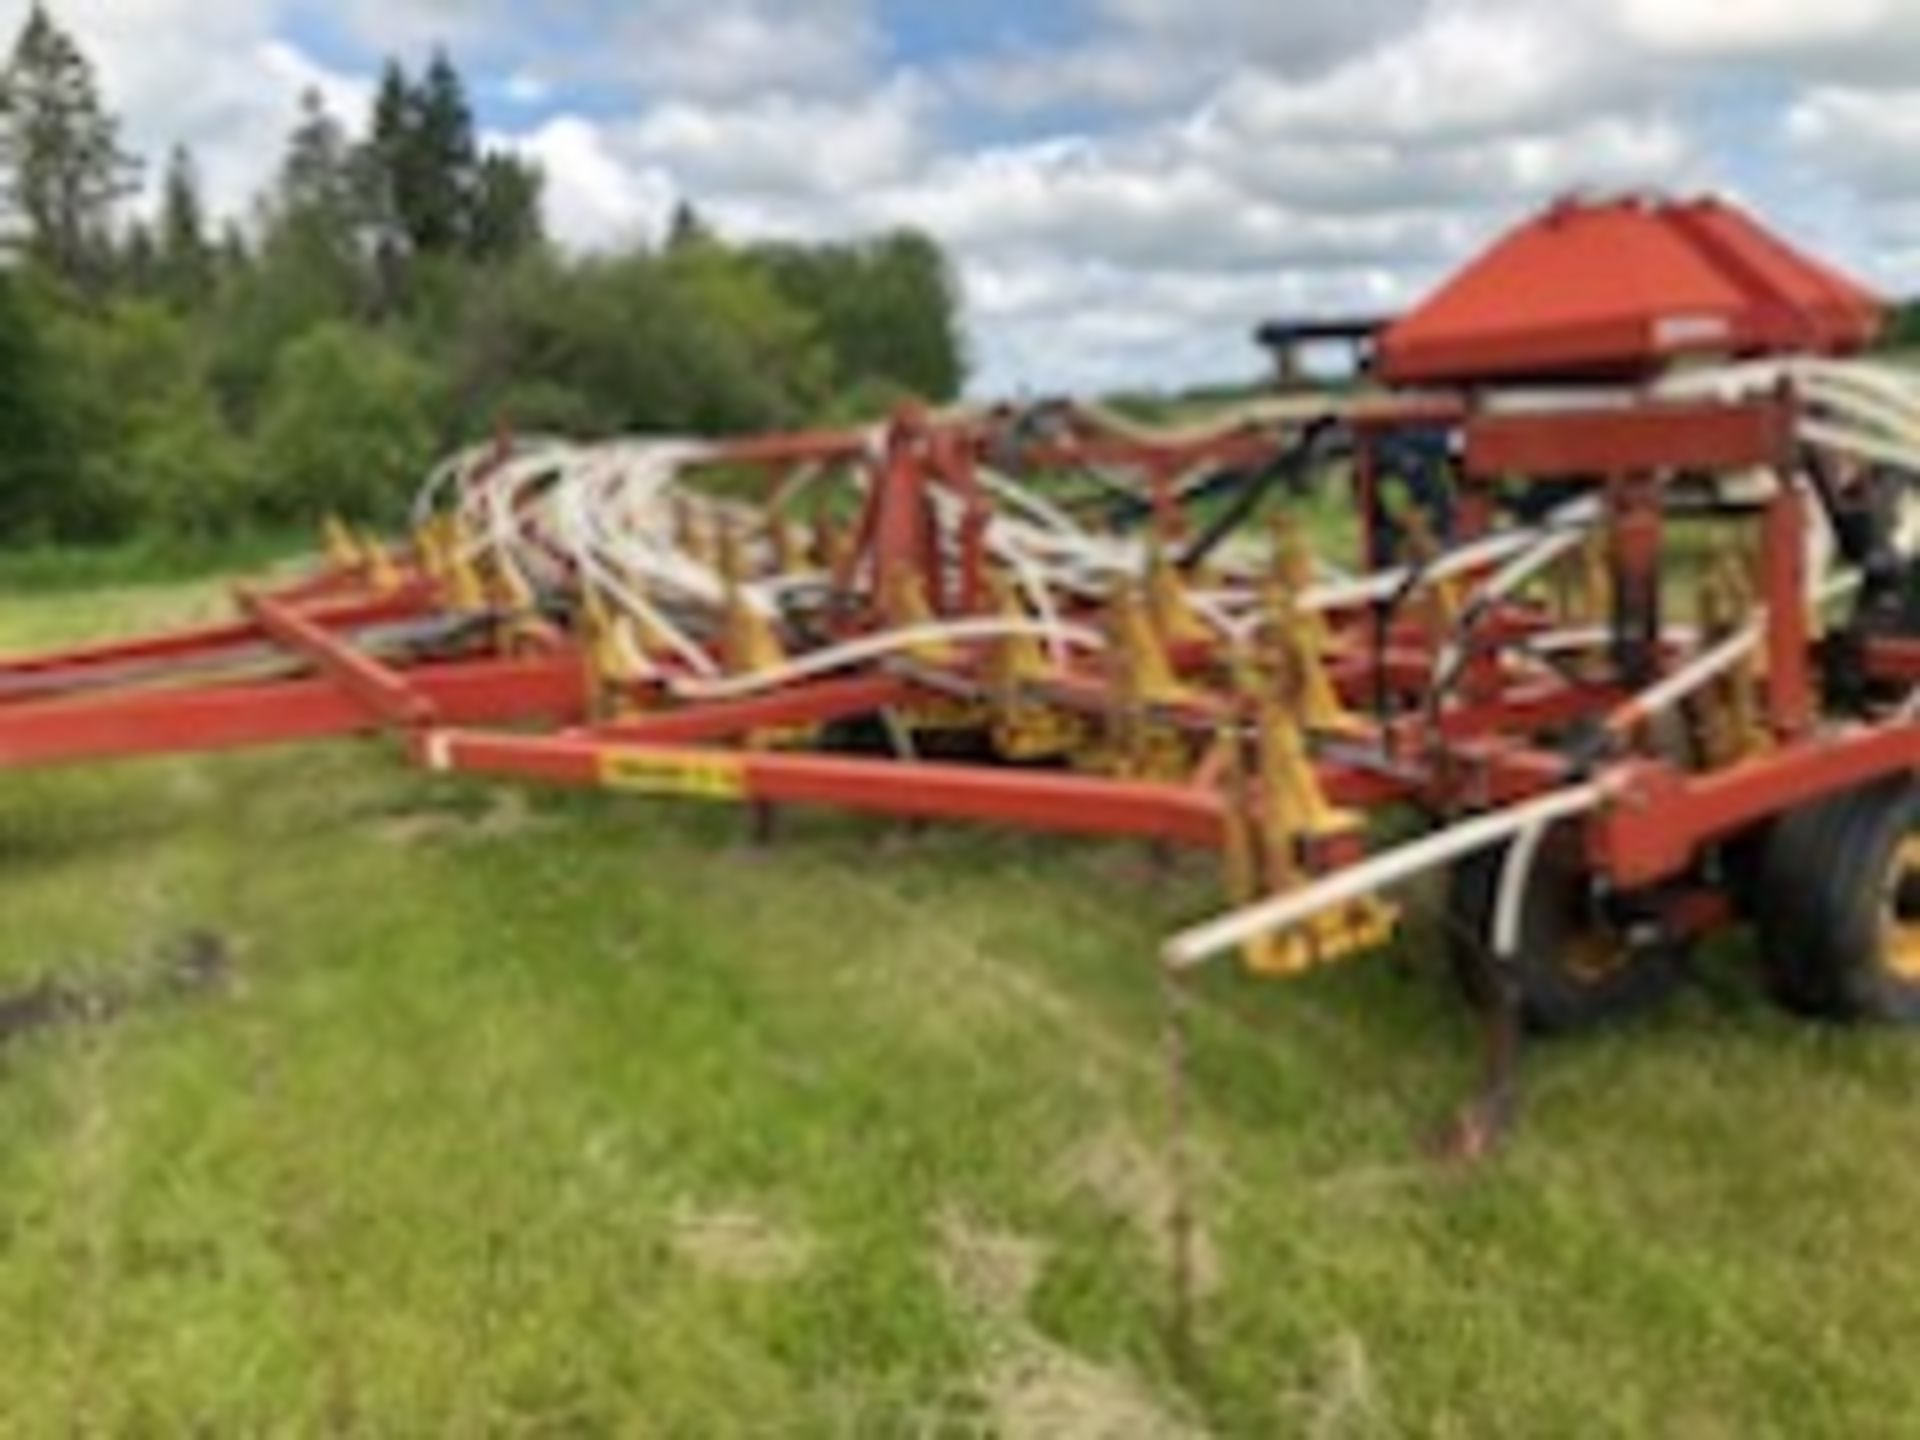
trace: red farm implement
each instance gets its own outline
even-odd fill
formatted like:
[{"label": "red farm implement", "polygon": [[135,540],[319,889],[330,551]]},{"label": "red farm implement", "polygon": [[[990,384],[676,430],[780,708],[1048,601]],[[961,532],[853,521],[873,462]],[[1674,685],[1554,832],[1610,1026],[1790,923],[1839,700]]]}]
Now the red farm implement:
[{"label": "red farm implement", "polygon": [[[1220,854],[1232,912],[1166,942],[1171,973],[1235,952],[1258,974],[1291,977],[1381,946],[1402,921],[1390,895],[1414,876],[1445,867],[1458,971],[1495,1017],[1562,1031],[1640,1007],[1670,987],[1686,945],[1735,922],[1757,924],[1768,984],[1795,1009],[1842,1018],[1920,1019],[1920,604],[1906,502],[1920,468],[1920,379],[1844,357],[1872,338],[1872,302],[1724,207],[1630,204],[1556,208],[1380,339],[1384,374],[1431,388],[1275,399],[1187,428],[1153,428],[1087,404],[898,416],[879,428],[731,441],[496,444],[450,461],[425,487],[410,537],[392,548],[333,526],[325,567],[291,590],[239,590],[234,624],[0,665],[0,768],[389,733],[427,770],[774,809],[807,805],[1141,840]],[[1379,851],[1368,818],[1389,810],[1421,818],[1422,837]],[[1346,498],[1345,553],[1320,529],[1326,493]]]}]

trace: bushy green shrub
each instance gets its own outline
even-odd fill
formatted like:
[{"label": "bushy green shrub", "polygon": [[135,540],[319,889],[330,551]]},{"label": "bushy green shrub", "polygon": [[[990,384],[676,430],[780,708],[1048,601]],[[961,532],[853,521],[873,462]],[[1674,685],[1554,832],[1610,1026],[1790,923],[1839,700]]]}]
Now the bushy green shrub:
[{"label": "bushy green shrub", "polygon": [[248,531],[258,515],[261,489],[247,448],[228,430],[210,394],[204,390],[174,406],[149,410],[135,428],[125,452],[125,466],[137,491],[136,507],[145,531],[188,541],[220,541]]},{"label": "bushy green shrub", "polygon": [[434,405],[434,377],[429,369],[397,346],[368,331],[343,324],[322,326],[284,349],[274,367],[263,405],[257,448],[258,465],[266,483],[263,508],[269,518],[282,522],[315,520],[330,513],[363,520],[396,519],[435,458],[439,443],[430,420]]},{"label": "bushy green shrub", "polygon": [[[634,431],[720,434],[870,418],[908,396],[944,402],[965,378],[956,286],[946,258],[928,237],[904,230],[861,242],[734,245],[685,204],[660,242],[587,257],[564,255],[547,241],[539,170],[479,137],[462,76],[443,53],[416,77],[391,60],[364,125],[342,121],[317,89],[306,94],[275,174],[246,213],[216,227],[187,150],[168,159],[159,213],[134,213],[131,157],[120,152],[118,122],[84,52],[43,7],[33,7],[21,36],[37,97],[64,123],[20,123],[0,153],[0,189],[22,201],[10,266],[0,272],[0,546],[215,541],[258,527],[300,526],[329,511],[375,521],[395,515],[435,454],[502,428],[592,437]],[[89,212],[29,203],[63,195]]]},{"label": "bushy green shrub", "polygon": [[42,317],[15,277],[0,273],[0,545],[37,544],[58,537],[57,511],[62,490],[75,480],[80,458],[79,429],[66,386],[59,385]]}]

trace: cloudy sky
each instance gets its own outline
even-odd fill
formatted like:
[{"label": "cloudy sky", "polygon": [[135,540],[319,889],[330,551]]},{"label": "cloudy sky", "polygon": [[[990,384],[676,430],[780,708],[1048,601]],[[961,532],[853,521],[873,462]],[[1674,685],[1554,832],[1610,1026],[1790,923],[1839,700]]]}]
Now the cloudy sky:
[{"label": "cloudy sky", "polygon": [[[94,56],[138,146],[156,154],[178,140],[195,147],[217,204],[237,210],[271,169],[301,89],[316,84],[357,121],[380,56],[446,44],[470,76],[486,130],[544,164],[555,230],[580,248],[654,238],[680,195],[735,233],[840,234],[907,222],[937,233],[960,261],[980,390],[999,392],[1236,377],[1255,368],[1250,325],[1268,314],[1388,309],[1405,303],[1502,225],[1568,188],[1711,188],[1748,200],[1788,230],[1894,292],[1920,291],[1920,0],[859,0],[49,0]],[[0,23],[16,25],[27,0],[0,0]]]}]

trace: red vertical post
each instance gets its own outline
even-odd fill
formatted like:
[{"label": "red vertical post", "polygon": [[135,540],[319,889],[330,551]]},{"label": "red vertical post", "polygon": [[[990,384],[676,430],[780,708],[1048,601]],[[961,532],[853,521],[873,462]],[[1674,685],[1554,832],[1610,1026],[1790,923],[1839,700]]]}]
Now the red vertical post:
[{"label": "red vertical post", "polygon": [[[1493,532],[1496,510],[1493,482],[1468,474],[1462,466],[1456,473],[1458,478],[1453,513],[1453,531],[1448,539],[1451,544],[1466,544],[1480,539]],[[1472,704],[1481,705],[1497,701],[1504,687],[1505,676],[1499,648],[1490,646],[1473,646],[1462,681],[1462,694]]]},{"label": "red vertical post", "polygon": [[[982,614],[988,600],[986,536],[992,520],[991,507],[979,482],[977,463],[973,449],[955,432],[943,430],[938,439],[937,477],[961,498],[964,506],[959,527],[959,567],[957,573],[945,577],[944,599],[935,601],[945,614]],[[929,560],[938,575],[942,562],[937,510],[931,511],[933,549]]]},{"label": "red vertical post", "polygon": [[1642,688],[1657,679],[1661,656],[1661,555],[1663,520],[1660,484],[1656,476],[1642,473],[1612,476],[1607,488],[1614,593],[1613,640],[1615,661],[1622,683],[1630,690]]},{"label": "red vertical post", "polygon": [[1171,545],[1185,538],[1186,527],[1182,513],[1174,500],[1172,464],[1165,455],[1155,455],[1149,463],[1149,483],[1157,536],[1163,542]]},{"label": "red vertical post", "polygon": [[1472,477],[1463,477],[1457,496],[1455,509],[1453,543],[1460,543],[1479,539],[1491,533],[1495,516],[1494,498],[1491,485]]},{"label": "red vertical post", "polygon": [[868,498],[856,523],[852,539],[836,562],[833,578],[835,590],[844,595],[853,593],[861,565],[867,557],[873,541],[881,497],[892,462],[888,455],[863,459],[860,463],[866,470],[869,489]]},{"label": "red vertical post", "polygon": [[884,598],[900,572],[918,572],[922,567],[926,543],[921,488],[921,466],[924,438],[916,418],[899,420],[891,433],[875,496],[874,526],[872,536],[875,591]]},{"label": "red vertical post", "polygon": [[[871,563],[871,595],[883,607],[894,594],[897,578],[904,573],[924,574],[928,543],[925,482],[927,440],[923,413],[916,407],[902,407],[888,430],[882,453],[872,463],[869,495],[859,523],[854,546],[843,561],[843,573],[835,574],[836,588],[851,592],[863,561]],[[930,603],[937,603],[938,596],[928,595]]]},{"label": "red vertical post", "polygon": [[1814,712],[1814,689],[1809,656],[1810,635],[1806,557],[1806,500],[1797,487],[1783,474],[1780,490],[1765,511],[1762,530],[1762,582],[1767,608],[1766,645],[1769,721],[1782,739],[1802,736],[1811,728]]}]

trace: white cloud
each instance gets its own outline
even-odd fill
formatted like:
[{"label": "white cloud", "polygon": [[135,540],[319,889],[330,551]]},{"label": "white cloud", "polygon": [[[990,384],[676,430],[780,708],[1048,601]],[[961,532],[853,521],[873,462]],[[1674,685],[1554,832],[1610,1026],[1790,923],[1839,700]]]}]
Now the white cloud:
[{"label": "white cloud", "polygon": [[[332,17],[375,51],[415,57],[430,47],[446,47],[468,53],[513,33],[517,13],[513,0],[333,0]],[[558,9],[564,9],[571,0],[561,0]]]},{"label": "white cloud", "polygon": [[895,182],[923,157],[929,141],[923,130],[925,94],[911,78],[902,77],[871,93],[844,103],[778,94],[723,106],[676,99],[655,107],[624,133],[629,150],[645,162],[669,166],[699,193],[711,189],[721,193],[851,195],[863,188]]},{"label": "white cloud", "polygon": [[1346,213],[1474,207],[1546,197],[1574,188],[1622,189],[1659,185],[1682,188],[1702,180],[1706,163],[1688,130],[1665,113],[1609,114],[1506,134],[1403,140],[1362,132],[1310,142],[1239,125],[1225,107],[1199,115],[1185,132],[1195,151],[1238,181],[1249,195],[1322,212]]},{"label": "white cloud", "polygon": [[1061,53],[1035,49],[1016,50],[964,61],[949,68],[946,79],[958,94],[969,101],[1011,114],[1037,112],[1068,104],[1139,109],[1173,98],[1194,83],[1199,68],[1188,59],[1173,59],[1144,45],[1104,39]]},{"label": "white cloud", "polygon": [[1629,34],[1652,48],[1684,54],[1713,55],[1778,52],[1870,42],[1879,37],[1910,8],[1899,0],[1694,0],[1623,0],[1622,18]]},{"label": "white cloud", "polygon": [[1428,7],[1427,0],[1347,0],[1338,4],[1277,4],[1270,0],[1100,0],[1097,7],[1115,29],[1166,52],[1175,49],[1228,55],[1278,71],[1308,72],[1392,34],[1412,27]]},{"label": "white cloud", "polygon": [[1829,176],[1844,178],[1868,198],[1920,198],[1920,88],[1891,91],[1822,86],[1807,93],[1789,110],[1784,129],[1800,154]]},{"label": "white cloud", "polygon": [[[951,248],[965,276],[984,387],[1096,384],[1252,370],[1249,327],[1267,313],[1401,304],[1505,224],[1566,189],[1742,187],[1848,264],[1896,286],[1920,285],[1920,0],[1225,0],[1076,0],[1044,44],[1017,23],[952,54],[887,35],[880,0],[548,0],[341,0],[333,18],[377,52],[449,43],[508,143],[543,164],[555,232],[583,249],[657,239],[681,195],[734,233],[852,234],[895,223],[927,227]],[[346,119],[363,112],[368,79],[332,71],[298,43],[291,0],[54,0],[91,53],[138,146],[156,159],[176,139],[197,149],[217,207],[234,211],[272,173],[302,89],[317,85]],[[0,26],[19,22],[25,0],[0,0]]]},{"label": "white cloud", "polygon": [[878,34],[863,0],[641,0],[621,6],[604,51],[588,63],[597,75],[628,82],[648,92],[710,101],[743,100],[778,92],[849,94],[862,86],[879,47]]},{"label": "white cloud", "polygon": [[968,267],[967,287],[981,321],[978,359],[1002,392],[1093,391],[1167,382],[1169,377],[1220,379],[1252,375],[1259,366],[1250,338],[1256,320],[1269,314],[1350,309],[1380,314],[1406,303],[1411,291],[1392,270],[1362,266],[1330,270],[1224,273],[1173,266],[1145,270],[1057,257],[1005,265],[983,261]]},{"label": "white cloud", "polygon": [[674,179],[661,169],[636,167],[629,158],[620,154],[600,127],[577,117],[563,116],[548,122],[531,134],[517,139],[494,137],[540,165],[546,177],[546,205],[550,226],[574,245],[589,249],[658,242],[679,194]]},{"label": "white cloud", "polygon": [[1426,0],[1349,0],[1340,4],[1287,4],[1264,0],[1098,0],[1092,9],[1100,25],[1077,43],[1051,49],[1017,45],[953,66],[952,78],[959,91],[974,101],[1017,114],[1068,105],[1142,108],[1188,96],[1236,67],[1256,66],[1271,74],[1294,76],[1320,71],[1360,52],[1376,41],[1415,22]]},{"label": "white cloud", "polygon": [[276,39],[263,42],[254,53],[260,68],[273,82],[269,90],[280,102],[280,109],[288,97],[300,98],[310,92],[318,93],[327,109],[349,129],[356,128],[361,118],[369,112],[375,88],[369,77],[343,74],[326,68],[289,43]]},{"label": "white cloud", "polygon": [[1224,122],[1250,133],[1286,139],[1379,136],[1418,143],[1452,137],[1496,135],[1577,116],[1600,100],[1608,75],[1602,54],[1573,6],[1565,10],[1444,6],[1400,40],[1305,80],[1295,81],[1260,70],[1244,70],[1225,88],[1216,104]]},{"label": "white cloud", "polygon": [[926,227],[967,253],[1061,255],[1145,268],[1174,262],[1221,269],[1340,266],[1363,261],[1390,262],[1419,255],[1434,230],[1434,216],[1416,209],[1344,214],[1301,208],[1251,194],[1228,173],[1174,147],[1105,148],[1085,141],[1059,141],[990,151],[945,162],[916,182],[868,200],[869,211],[887,220]]},{"label": "white cloud", "polygon": [[[363,80],[334,73],[303,54],[277,32],[275,6],[264,0],[63,0],[56,7],[58,21],[72,31],[98,68],[108,101],[126,121],[127,139],[149,159],[149,182],[155,181],[166,150],[176,143],[190,146],[198,159],[211,206],[224,213],[240,213],[275,168],[285,137],[297,119],[300,92],[311,85],[339,104],[357,109],[367,88]],[[0,0],[0,32],[12,36],[28,9],[20,0]]]}]

